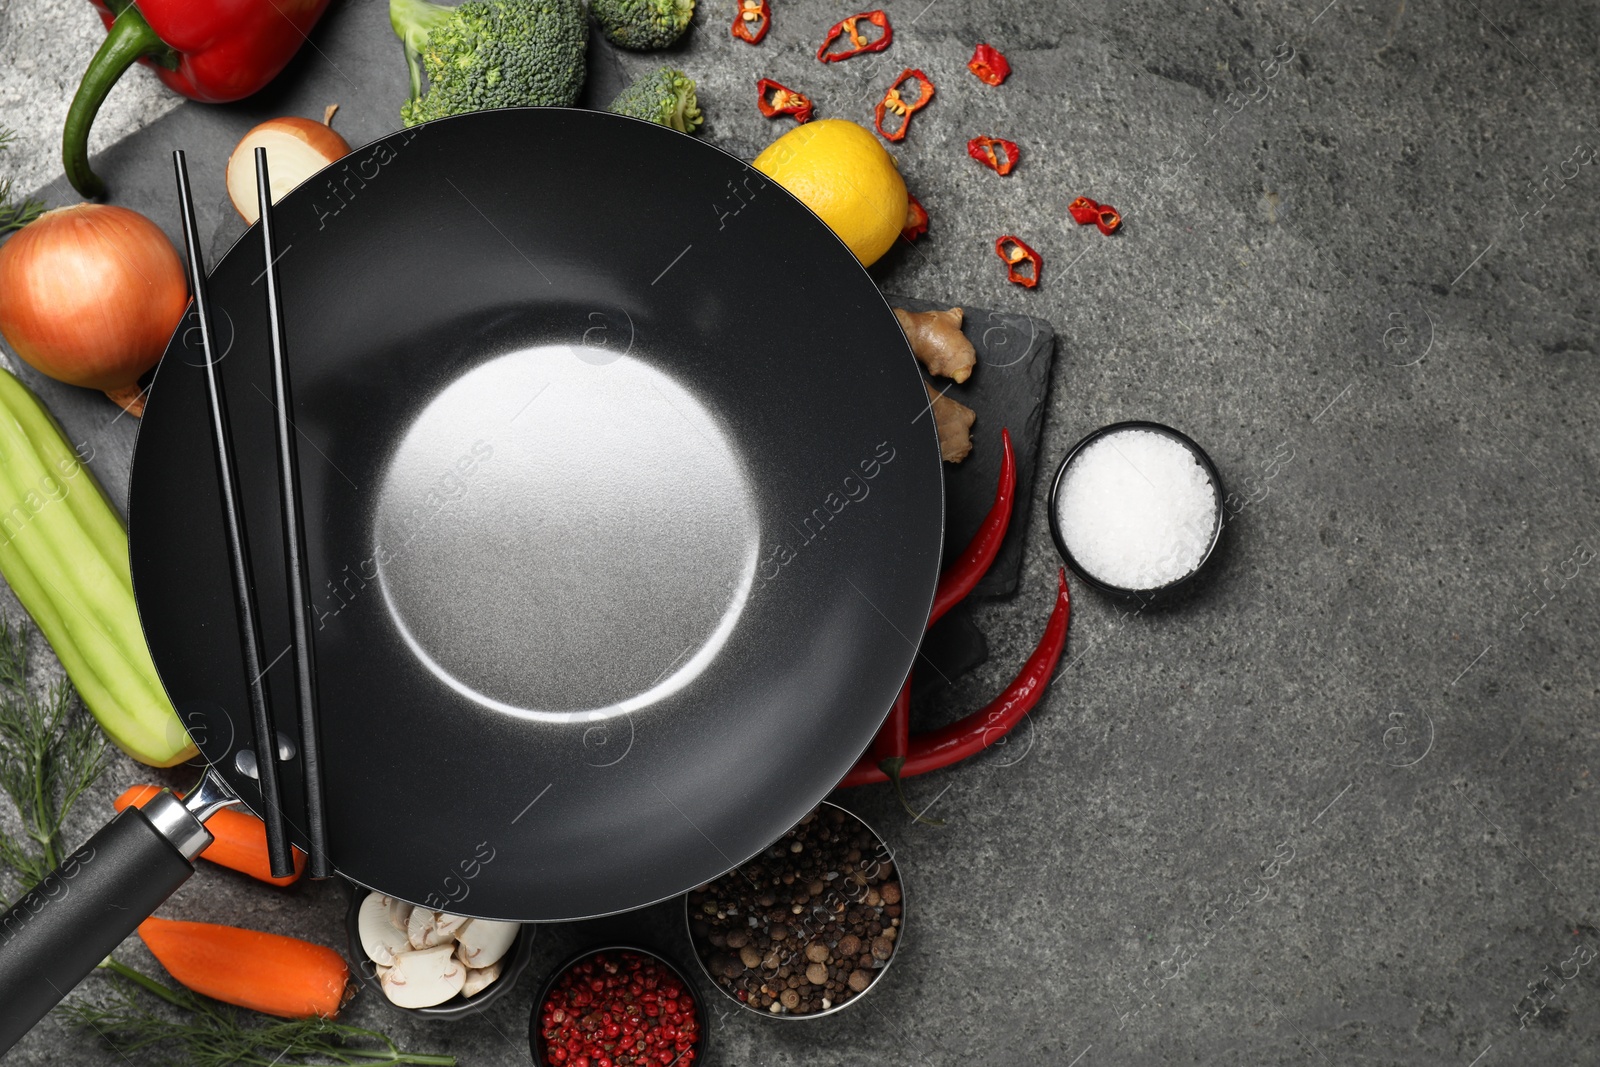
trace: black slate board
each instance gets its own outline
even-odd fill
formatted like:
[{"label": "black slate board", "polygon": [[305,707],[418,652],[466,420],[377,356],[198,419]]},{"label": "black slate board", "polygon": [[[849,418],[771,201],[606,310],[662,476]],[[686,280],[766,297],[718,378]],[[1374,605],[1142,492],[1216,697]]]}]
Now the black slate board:
[{"label": "black slate board", "polygon": [[[1009,429],[1017,463],[1017,498],[1007,537],[993,566],[974,591],[974,597],[1008,596],[1016,590],[1032,497],[1032,487],[1055,346],[1055,334],[1049,322],[1020,314],[971,308],[965,310],[963,333],[977,348],[978,365],[965,383],[951,386],[945,395],[975,410],[977,417],[972,429],[973,451],[959,464],[945,464],[946,514],[944,562],[946,566],[962,552],[992,505],[1001,457],[1000,429]],[[952,306],[913,298],[885,295],[891,305],[917,312]],[[935,378],[935,389],[949,383]]]},{"label": "black slate board", "polygon": [[[969,308],[964,313],[963,332],[977,350],[978,364],[966,383],[951,386],[946,394],[973,409],[977,417],[972,428],[973,450],[961,464],[945,464],[946,516],[944,563],[947,567],[964,549],[992,505],[1002,453],[999,431],[1009,428],[1017,464],[1016,502],[1007,535],[993,566],[971,595],[978,597],[1007,596],[1015,591],[1020,573],[1046,398],[1055,351],[1053,329],[1048,322],[1018,314]],[[949,613],[926,634],[914,679],[913,698],[920,702],[987,659],[987,644],[964,603]],[[920,312],[951,305],[888,295],[890,305]],[[935,379],[936,389],[948,383]]]},{"label": "black slate board", "polygon": [[[216,263],[247,228],[230,204],[223,181],[226,159],[245,130],[270,117],[293,114],[320,119],[327,104],[340,104],[333,126],[356,148],[399,127],[398,107],[407,94],[406,64],[389,24],[387,0],[348,0],[332,7],[288,68],[266,90],[242,102],[224,105],[184,104],[95,156],[92,164],[111,189],[106,201],[132,208],[153,219],[181,247],[171,163],[171,150],[182,147],[188,157],[198,220],[210,263]],[[1023,315],[970,309],[963,329],[978,350],[980,364],[967,383],[950,388],[949,395],[977,411],[973,452],[961,465],[946,464],[946,564],[963,549],[989,509],[998,475],[1000,426],[1010,428],[1018,461],[1018,497],[1010,535],[975,596],[1004,596],[1016,590],[1054,344],[1051,325]],[[47,404],[113,499],[124,510],[136,423],[99,394],[56,383],[32,371],[5,348],[10,364]],[[986,659],[986,644],[964,607],[956,609],[928,636],[918,692],[953,679]],[[594,33],[588,59],[589,71],[580,106],[603,107],[626,83],[617,51]],[[34,194],[51,207],[80,200],[62,176]],[[888,297],[891,304],[913,310],[948,306],[910,298]]]}]

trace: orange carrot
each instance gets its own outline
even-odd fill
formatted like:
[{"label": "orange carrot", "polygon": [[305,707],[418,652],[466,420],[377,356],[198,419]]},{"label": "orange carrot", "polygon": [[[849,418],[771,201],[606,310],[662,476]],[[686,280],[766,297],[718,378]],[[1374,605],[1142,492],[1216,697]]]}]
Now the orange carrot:
[{"label": "orange carrot", "polygon": [[[305,853],[297,848],[293,850],[294,871],[290,876],[272,877],[267,851],[264,823],[251,813],[228,807],[216,813],[205,824],[216,840],[201,853],[202,858],[277,886],[286,886],[298,880],[304,872],[307,860]],[[118,813],[130,805],[140,807],[159,792],[159,787],[151,785],[134,785],[127,790],[113,803]]]},{"label": "orange carrot", "polygon": [[334,1017],[343,1003],[349,972],[343,957],[331,949],[285,936],[214,924],[168,920],[152,917],[138,926],[139,935],[154,956],[174,979],[196,993],[233,1005],[284,1018]]}]

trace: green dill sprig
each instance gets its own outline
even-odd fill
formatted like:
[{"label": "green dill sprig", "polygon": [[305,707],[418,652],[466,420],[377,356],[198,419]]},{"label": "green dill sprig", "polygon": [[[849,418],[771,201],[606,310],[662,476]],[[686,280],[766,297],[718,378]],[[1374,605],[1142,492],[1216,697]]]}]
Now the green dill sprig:
[{"label": "green dill sprig", "polygon": [[[31,221],[44,211],[44,204],[40,201],[29,199],[18,202],[12,201],[12,180],[7,178],[0,180],[0,235],[19,229]],[[15,136],[15,131],[0,127],[0,152],[7,148]]]},{"label": "green dill sprig", "polygon": [[27,684],[28,628],[0,617],[0,789],[11,799],[21,823],[21,834],[0,833],[0,863],[10,870],[24,891],[39,882],[65,859],[63,828],[75,803],[106,769],[111,749],[99,725],[78,706],[70,683],[54,682],[41,695],[30,692]]},{"label": "green dill sprig", "polygon": [[[60,1009],[71,1024],[93,1030],[122,1053],[159,1049],[161,1062],[192,1067],[221,1067],[238,1064],[247,1067],[289,1067],[314,1061],[326,1065],[410,1064],[425,1067],[455,1067],[454,1056],[403,1053],[390,1038],[380,1033],[319,1018],[296,1020],[265,1020],[258,1016],[242,1017],[240,1013],[184,990],[171,988],[113,958],[98,965],[112,977],[105,1004],[77,1001]],[[151,1002],[152,997],[165,1002],[168,1012]]]}]

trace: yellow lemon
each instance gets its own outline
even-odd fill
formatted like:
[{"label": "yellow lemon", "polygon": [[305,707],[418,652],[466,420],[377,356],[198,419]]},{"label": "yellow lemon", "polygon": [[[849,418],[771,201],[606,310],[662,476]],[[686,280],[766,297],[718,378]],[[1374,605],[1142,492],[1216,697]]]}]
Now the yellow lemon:
[{"label": "yellow lemon", "polygon": [[855,122],[838,119],[820,119],[798,126],[776,140],[758,155],[752,165],[789,190],[834,230],[864,266],[872,264],[891,247],[907,222],[907,189],[893,158],[870,131]]}]

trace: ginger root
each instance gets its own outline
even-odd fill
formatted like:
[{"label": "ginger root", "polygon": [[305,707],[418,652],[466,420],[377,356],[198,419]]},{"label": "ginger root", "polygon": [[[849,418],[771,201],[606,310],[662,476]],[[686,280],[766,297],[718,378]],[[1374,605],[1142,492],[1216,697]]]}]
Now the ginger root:
[{"label": "ginger root", "polygon": [[965,459],[972,449],[970,430],[976,418],[975,412],[960,402],[940,394],[931,383],[924,382],[929,396],[943,461],[957,463]]},{"label": "ginger root", "polygon": [[967,380],[976,364],[975,348],[962,333],[963,309],[957,307],[942,311],[911,312],[900,308],[893,309],[917,359],[924,364],[930,374],[950,378],[959,384]]}]

